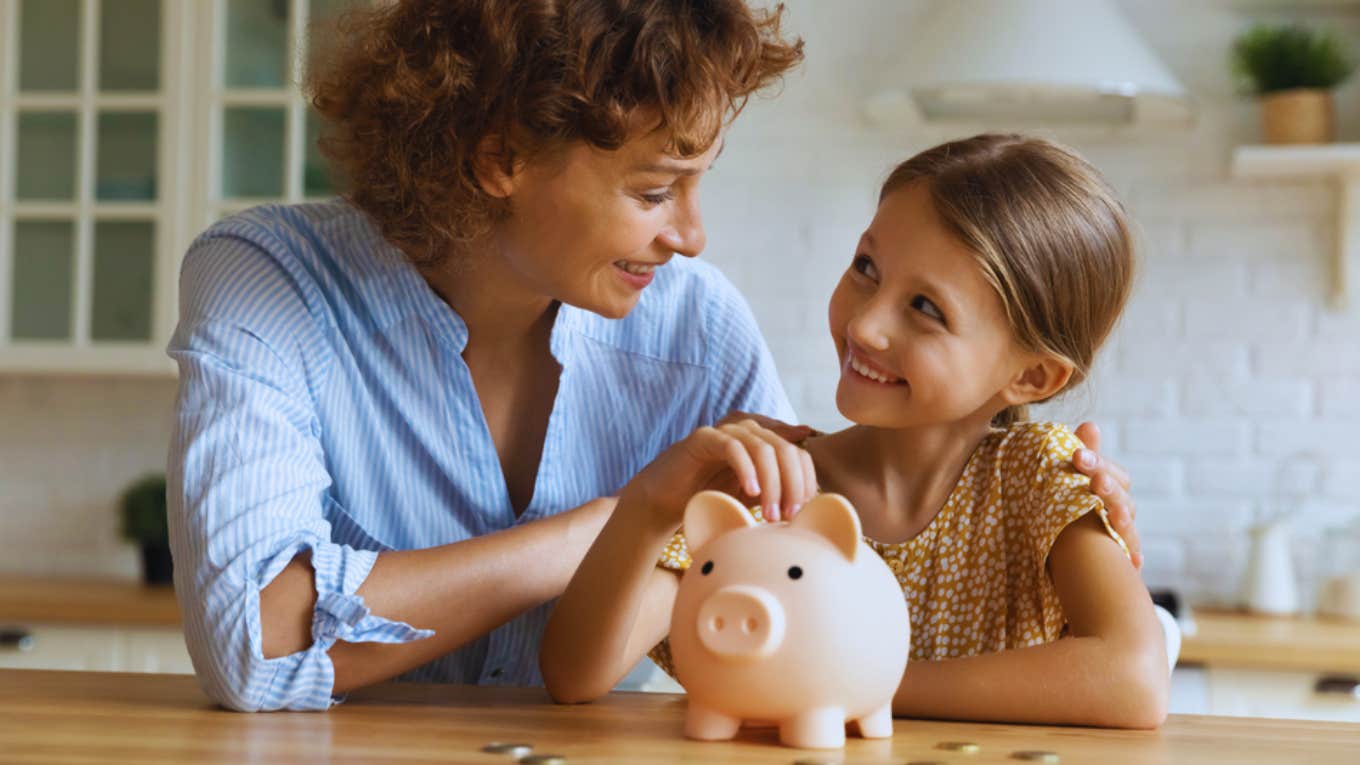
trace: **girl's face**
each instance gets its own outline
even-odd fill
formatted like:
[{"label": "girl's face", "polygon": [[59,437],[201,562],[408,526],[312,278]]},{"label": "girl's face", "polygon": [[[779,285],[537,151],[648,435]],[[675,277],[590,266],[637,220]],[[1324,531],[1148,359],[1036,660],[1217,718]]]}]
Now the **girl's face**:
[{"label": "girl's face", "polygon": [[666,136],[655,130],[631,139],[616,151],[602,151],[580,141],[555,154],[530,162],[504,180],[512,215],[495,230],[500,254],[527,290],[615,319],[629,313],[658,269],[675,254],[693,257],[702,251],[706,241],[699,206],[699,180],[720,152],[721,140],[699,157],[677,158],[665,152]]},{"label": "girl's face", "polygon": [[893,192],[882,200],[829,304],[830,327],[842,369],[836,397],[839,412],[856,423],[888,429],[973,420],[985,423],[1006,406],[1024,402],[1014,383],[1024,376],[1029,359],[1014,340],[1000,298],[984,276],[972,253],[947,229],[936,213],[926,183],[915,182]]}]

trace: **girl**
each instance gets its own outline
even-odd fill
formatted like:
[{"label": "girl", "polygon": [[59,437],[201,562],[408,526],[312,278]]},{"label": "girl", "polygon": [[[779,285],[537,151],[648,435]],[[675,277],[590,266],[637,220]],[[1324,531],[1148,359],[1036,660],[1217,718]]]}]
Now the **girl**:
[{"label": "girl", "polygon": [[[803,499],[818,488],[844,494],[859,510],[865,535],[900,580],[912,611],[911,658],[893,705],[896,715],[1148,728],[1164,721],[1169,682],[1164,641],[1152,604],[1102,503],[1070,462],[1080,443],[1064,426],[1026,421],[1025,405],[1048,400],[1082,381],[1128,298],[1134,265],[1130,235],[1123,209],[1093,167],[1069,151],[1044,141],[1017,136],[983,135],[930,149],[897,167],[883,186],[879,206],[831,300],[828,319],[842,370],[836,404],[854,427],[804,441],[802,453],[751,421],[699,432],[672,448],[680,456],[647,469],[660,471],[706,454],[711,473],[729,469],[748,495],[790,490]],[[663,668],[669,664],[665,636],[680,572],[690,564],[682,534],[670,535],[686,497],[626,497],[655,511],[644,519],[616,513],[588,554],[550,619],[541,654],[541,670],[554,699],[579,702],[602,694],[649,648]]]}]

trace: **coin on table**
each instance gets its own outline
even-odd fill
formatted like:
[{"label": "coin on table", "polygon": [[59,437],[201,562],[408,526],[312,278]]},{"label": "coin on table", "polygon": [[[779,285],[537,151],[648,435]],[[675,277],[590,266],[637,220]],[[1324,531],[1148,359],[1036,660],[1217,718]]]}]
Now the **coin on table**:
[{"label": "coin on table", "polygon": [[522,765],[567,765],[567,759],[565,756],[552,754],[544,754],[542,755],[531,755],[522,757],[517,761]]},{"label": "coin on table", "polygon": [[533,747],[530,745],[521,743],[491,742],[482,748],[483,752],[495,754],[503,754],[517,760],[531,754]]},{"label": "coin on table", "polygon": [[938,743],[937,748],[943,750],[952,751],[969,754],[977,753],[981,750],[981,746],[977,743],[956,741],[947,741]]},{"label": "coin on table", "polygon": [[1059,756],[1055,752],[1047,751],[1032,750],[1030,751],[1017,751],[1012,753],[1011,758],[1018,760],[1046,763],[1051,765],[1055,765],[1060,762]]}]

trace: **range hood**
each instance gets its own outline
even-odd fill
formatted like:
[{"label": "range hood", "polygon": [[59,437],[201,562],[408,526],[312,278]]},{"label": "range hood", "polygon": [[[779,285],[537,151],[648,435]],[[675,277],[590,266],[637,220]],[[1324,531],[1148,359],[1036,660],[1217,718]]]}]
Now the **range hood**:
[{"label": "range hood", "polygon": [[871,98],[865,108],[871,117],[880,121],[898,119],[905,110],[926,123],[964,123],[992,125],[1129,125],[1186,123],[1191,115],[1190,100],[1184,87],[1143,42],[1111,0],[941,0],[924,22],[904,35],[903,54],[894,72],[894,82]]}]

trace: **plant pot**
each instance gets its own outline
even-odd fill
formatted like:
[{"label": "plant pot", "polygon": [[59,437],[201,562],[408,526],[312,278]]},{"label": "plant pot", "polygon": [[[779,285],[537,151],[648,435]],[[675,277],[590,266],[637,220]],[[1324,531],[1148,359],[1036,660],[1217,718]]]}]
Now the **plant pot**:
[{"label": "plant pot", "polygon": [[1333,142],[1335,134],[1335,123],[1332,91],[1319,89],[1293,89],[1266,94],[1260,98],[1263,138],[1268,144],[1312,144]]},{"label": "plant pot", "polygon": [[173,571],[171,551],[167,545],[142,545],[141,550],[143,565],[144,582],[149,585],[167,585],[173,582]]}]

